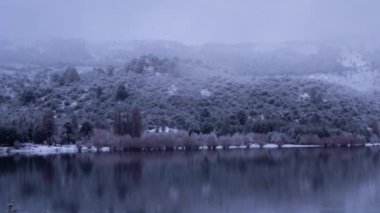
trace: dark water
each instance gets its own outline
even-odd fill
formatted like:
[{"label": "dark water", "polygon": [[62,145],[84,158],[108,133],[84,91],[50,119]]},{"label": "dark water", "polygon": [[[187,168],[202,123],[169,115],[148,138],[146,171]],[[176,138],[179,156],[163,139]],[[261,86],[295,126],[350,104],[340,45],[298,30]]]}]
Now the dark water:
[{"label": "dark water", "polygon": [[0,158],[0,212],[5,212],[8,201],[13,201],[20,212],[67,212],[71,213],[82,212],[131,212],[135,213],[154,212],[170,213],[175,212],[247,212],[332,213],[355,212],[380,212],[380,149],[356,148],[354,149],[303,149],[247,150],[204,152],[129,153],[57,155],[44,157],[25,157],[17,156]]}]

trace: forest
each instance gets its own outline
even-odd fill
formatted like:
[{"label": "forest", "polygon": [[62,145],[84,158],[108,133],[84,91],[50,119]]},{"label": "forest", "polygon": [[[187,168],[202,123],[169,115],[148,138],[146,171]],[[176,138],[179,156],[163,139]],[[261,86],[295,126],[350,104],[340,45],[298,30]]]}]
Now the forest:
[{"label": "forest", "polygon": [[[117,147],[140,148],[144,145],[135,145],[139,140],[150,147],[180,146],[184,145],[194,147],[205,145],[212,146],[262,144],[268,143],[285,144],[314,144],[333,145],[362,144],[366,142],[377,142],[380,135],[379,118],[380,112],[379,101],[375,98],[379,93],[375,83],[378,78],[376,51],[355,54],[342,52],[337,46],[320,45],[318,51],[308,54],[296,52],[294,46],[267,52],[244,55],[246,49],[239,46],[205,45],[199,52],[200,56],[196,57],[193,49],[176,44],[170,49],[163,52],[164,48],[155,43],[150,43],[131,52],[115,56],[116,52],[90,62],[86,62],[90,55],[84,50],[76,52],[83,55],[82,64],[60,56],[66,63],[60,63],[53,60],[42,63],[35,59],[21,59],[31,62],[22,64],[11,58],[6,59],[15,63],[1,64],[0,81],[0,141],[2,145],[11,146],[27,142],[42,144],[95,144],[104,145],[117,144]],[[364,73],[369,74],[374,81],[373,85],[365,90],[350,81],[350,76]],[[118,62],[120,56],[126,58],[122,63]],[[182,48],[183,54],[177,53]],[[76,41],[73,46],[78,47]]]}]

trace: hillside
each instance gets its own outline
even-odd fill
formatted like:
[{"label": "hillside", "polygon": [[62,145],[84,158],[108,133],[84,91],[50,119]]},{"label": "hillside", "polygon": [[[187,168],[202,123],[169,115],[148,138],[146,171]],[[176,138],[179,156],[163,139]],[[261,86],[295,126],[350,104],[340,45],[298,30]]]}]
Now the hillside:
[{"label": "hillside", "polygon": [[359,90],[352,86],[312,75],[279,74],[273,75],[258,75],[245,72],[239,75],[216,67],[211,63],[193,59],[156,57],[152,55],[134,58],[124,65],[106,66],[83,66],[71,67],[59,65],[27,67],[23,70],[16,70],[12,73],[3,72],[0,76],[1,85],[0,90],[0,126],[15,129],[19,141],[31,141],[42,140],[40,135],[43,128],[44,114],[48,108],[53,111],[55,124],[54,141],[60,143],[67,132],[67,123],[71,123],[74,116],[77,123],[75,129],[88,122],[95,128],[114,131],[117,118],[126,123],[131,121],[130,113],[134,107],[141,111],[144,131],[155,132],[184,130],[189,133],[227,135],[238,133],[259,133],[282,132],[294,139],[306,134],[315,134],[321,137],[339,134],[345,132],[364,137],[368,140],[379,135],[378,120],[380,116],[380,103],[375,97],[377,90],[365,91]]}]

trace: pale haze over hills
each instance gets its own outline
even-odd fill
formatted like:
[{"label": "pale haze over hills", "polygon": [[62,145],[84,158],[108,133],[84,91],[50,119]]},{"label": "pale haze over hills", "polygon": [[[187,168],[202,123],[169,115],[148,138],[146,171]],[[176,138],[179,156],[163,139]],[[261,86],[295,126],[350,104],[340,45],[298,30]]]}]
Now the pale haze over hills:
[{"label": "pale haze over hills", "polygon": [[83,0],[79,1],[73,0],[60,1],[56,0],[2,0],[0,4],[0,38],[22,41],[47,39],[48,38],[79,38],[91,41],[165,40],[171,40],[189,44],[200,44],[214,42],[230,43],[253,42],[278,42],[300,40],[323,40],[349,38],[375,39],[379,34],[380,20],[377,15],[380,2],[375,0],[367,0],[363,1],[355,0],[348,1],[342,0],[325,1],[313,0],[257,1],[239,0],[235,1],[221,0],[201,0],[187,1],[165,0],[158,1],[154,0]]}]

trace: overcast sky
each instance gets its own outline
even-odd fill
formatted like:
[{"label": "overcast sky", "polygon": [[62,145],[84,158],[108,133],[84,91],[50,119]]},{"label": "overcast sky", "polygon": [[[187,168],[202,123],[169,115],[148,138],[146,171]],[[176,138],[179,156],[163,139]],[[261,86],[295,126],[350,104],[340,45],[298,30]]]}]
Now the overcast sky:
[{"label": "overcast sky", "polygon": [[378,36],[380,31],[380,0],[374,0],[0,0],[0,38],[6,38],[16,40],[32,40],[56,37],[61,38],[82,38],[93,41],[152,40],[161,39],[178,41],[190,44],[199,44],[209,42],[226,42],[230,43],[243,42],[273,42],[299,40],[315,40],[345,37]]}]

